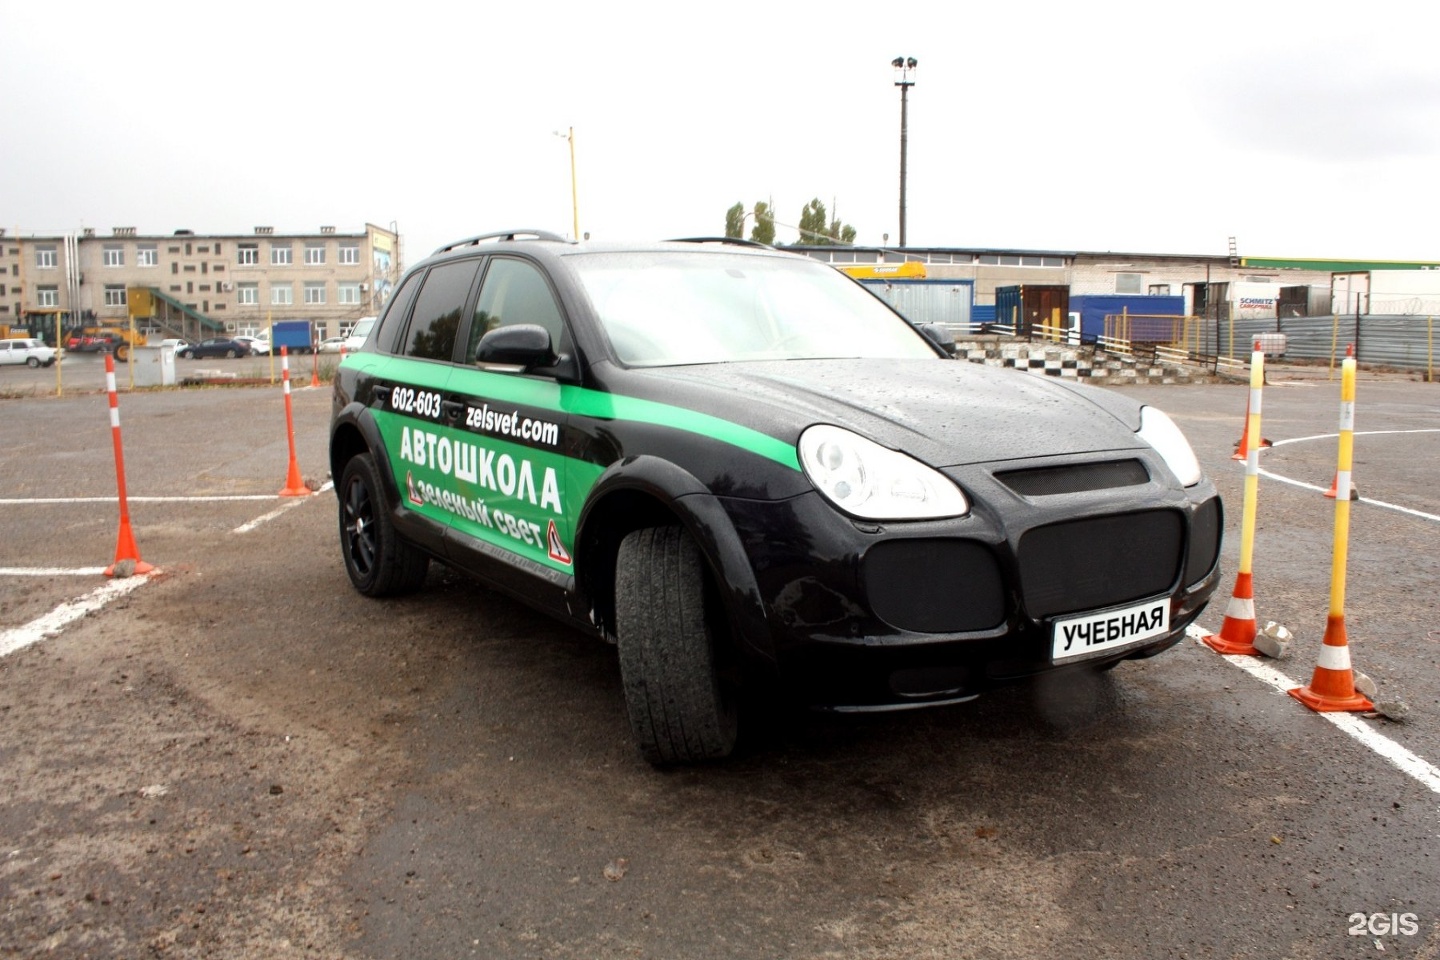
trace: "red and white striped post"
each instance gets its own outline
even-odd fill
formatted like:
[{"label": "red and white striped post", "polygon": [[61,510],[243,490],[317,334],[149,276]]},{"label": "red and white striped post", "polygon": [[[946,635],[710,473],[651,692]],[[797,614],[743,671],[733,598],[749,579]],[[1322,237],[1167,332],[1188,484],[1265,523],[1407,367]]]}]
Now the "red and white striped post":
[{"label": "red and white striped post", "polygon": [[301,476],[296,455],[293,421],[293,410],[288,359],[288,347],[281,346],[282,375],[287,433],[289,445],[289,461],[286,484],[279,494],[281,496],[304,496],[313,493],[305,484]]},{"label": "red and white striped post", "polygon": [[120,518],[119,533],[114,561],[103,573],[107,576],[114,577],[117,564],[126,560],[133,561],[135,574],[146,574],[155,569],[152,565],[141,560],[131,527],[124,467],[114,363],[113,355],[106,351],[105,358],[106,378],[116,471]]}]

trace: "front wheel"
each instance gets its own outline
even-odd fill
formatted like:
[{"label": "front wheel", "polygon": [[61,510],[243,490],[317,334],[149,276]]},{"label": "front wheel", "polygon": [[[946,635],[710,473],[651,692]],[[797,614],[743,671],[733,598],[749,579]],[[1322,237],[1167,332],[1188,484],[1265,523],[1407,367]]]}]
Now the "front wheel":
[{"label": "front wheel", "polygon": [[129,350],[128,346],[123,344],[118,346],[114,350],[115,359],[119,362],[126,362],[129,357]]},{"label": "front wheel", "polygon": [[738,730],[738,680],[729,625],[697,544],[680,526],[668,526],[637,530],[626,536],[619,547],[615,587],[616,628],[623,685],[632,728],[643,756],[653,764],[685,763],[727,756],[734,748]]},{"label": "front wheel", "polygon": [[229,349],[231,350],[227,350],[225,355],[227,359],[235,359],[238,353],[233,349]]},{"label": "front wheel", "polygon": [[34,368],[38,368],[40,365],[40,360],[35,357],[29,357],[26,362],[28,367]]},{"label": "front wheel", "polygon": [[428,569],[428,556],[398,538],[385,502],[381,477],[371,454],[359,454],[348,461],[343,471],[339,488],[339,533],[345,567],[354,587],[363,595],[376,597],[413,592],[423,585]]}]

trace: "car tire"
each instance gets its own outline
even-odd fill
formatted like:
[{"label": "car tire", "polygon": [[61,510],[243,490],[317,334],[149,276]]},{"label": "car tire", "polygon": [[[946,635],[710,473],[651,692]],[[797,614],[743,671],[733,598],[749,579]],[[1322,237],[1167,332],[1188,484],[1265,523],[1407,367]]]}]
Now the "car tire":
[{"label": "car tire", "polygon": [[231,350],[227,350],[225,355],[227,359],[235,359],[238,353],[233,349],[229,349]]},{"label": "car tire", "polygon": [[632,727],[643,757],[653,764],[687,763],[727,756],[734,748],[738,730],[738,686],[729,668],[734,653],[729,626],[697,545],[680,526],[668,526],[635,530],[622,540],[616,562],[615,601],[618,647],[624,692]]},{"label": "car tire", "polygon": [[40,365],[40,360],[35,357],[30,357],[25,361],[30,368],[38,368]]},{"label": "car tire", "polygon": [[413,592],[423,585],[428,570],[429,558],[422,552],[399,539],[384,499],[384,488],[373,456],[367,453],[350,458],[343,471],[339,491],[339,532],[345,568],[356,590],[369,597],[390,596]]}]

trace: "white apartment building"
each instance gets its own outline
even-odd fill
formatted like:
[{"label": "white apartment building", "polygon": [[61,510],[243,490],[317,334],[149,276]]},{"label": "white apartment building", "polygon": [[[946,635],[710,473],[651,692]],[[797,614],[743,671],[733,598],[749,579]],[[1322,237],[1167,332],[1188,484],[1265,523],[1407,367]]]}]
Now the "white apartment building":
[{"label": "white apartment building", "polygon": [[366,223],[363,232],[339,233],[334,226],[322,226],[316,233],[281,233],[265,225],[248,234],[200,234],[184,228],[165,235],[141,235],[132,227],[116,227],[106,236],[87,228],[78,235],[11,235],[0,229],[0,324],[52,339],[57,315],[65,329],[90,324],[127,324],[134,312],[136,324],[166,335],[194,339],[222,332],[259,334],[274,320],[312,320],[319,338],[343,334],[356,319],[377,314],[399,277],[402,264],[399,235],[393,230]]}]

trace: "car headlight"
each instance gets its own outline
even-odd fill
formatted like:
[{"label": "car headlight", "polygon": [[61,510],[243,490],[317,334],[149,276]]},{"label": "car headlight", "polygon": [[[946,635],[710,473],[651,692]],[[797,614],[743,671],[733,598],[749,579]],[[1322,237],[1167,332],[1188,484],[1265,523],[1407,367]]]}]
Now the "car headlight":
[{"label": "car headlight", "polygon": [[808,478],[825,497],[841,510],[856,517],[878,520],[932,519],[961,516],[969,512],[969,503],[962,491],[943,474],[905,454],[888,449],[847,430],[829,425],[814,425],[803,431],[798,444],[800,462]]},{"label": "car headlight", "polygon": [[1141,411],[1141,426],[1137,434],[1158,452],[1183,486],[1190,487],[1202,479],[1202,471],[1190,445],[1178,427],[1163,411],[1151,406],[1144,406]]}]

